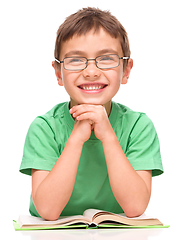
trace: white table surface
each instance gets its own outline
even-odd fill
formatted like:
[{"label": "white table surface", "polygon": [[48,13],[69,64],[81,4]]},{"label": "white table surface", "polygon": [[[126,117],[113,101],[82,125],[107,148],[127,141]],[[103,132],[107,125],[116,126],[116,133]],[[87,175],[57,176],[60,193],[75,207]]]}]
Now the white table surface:
[{"label": "white table surface", "polygon": [[14,230],[12,222],[8,222],[8,224],[1,231],[1,235],[3,236],[3,240],[7,239],[20,240],[24,239],[25,240],[72,240],[101,240],[105,239],[106,240],[110,239],[121,240],[123,239],[128,240],[148,240],[157,239],[155,240],[162,239],[160,240],[168,239],[174,239],[176,235],[178,239],[183,239],[183,235],[180,227],[176,226],[170,226],[170,228],[156,229],[86,229],[54,230],[50,230],[28,231],[16,231]]}]

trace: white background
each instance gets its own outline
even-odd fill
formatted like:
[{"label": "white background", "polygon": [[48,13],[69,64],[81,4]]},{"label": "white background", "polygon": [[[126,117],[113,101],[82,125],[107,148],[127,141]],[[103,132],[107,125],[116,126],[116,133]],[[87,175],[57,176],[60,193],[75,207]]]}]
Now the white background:
[{"label": "white background", "polygon": [[128,106],[133,110],[145,112],[152,120],[156,128],[160,141],[162,158],[165,172],[162,176],[153,178],[153,184],[152,197],[147,212],[158,217],[167,224],[175,224],[181,213],[183,200],[182,195],[183,139],[182,141],[183,131],[182,123],[183,117],[182,110],[183,96],[182,98],[183,80],[182,68],[183,62],[183,50],[182,45],[183,41],[182,26],[183,21],[182,12],[182,1],[156,0],[152,1],[140,0],[87,1],[68,1],[56,0],[48,1],[44,0],[20,1],[21,0],[0,2],[0,105],[1,167],[0,173],[1,199],[1,214],[6,222],[17,218],[20,213],[28,214],[29,198],[31,187],[31,178],[19,172],[25,138],[29,125],[37,115],[42,115],[58,103],[69,100],[64,88],[58,86],[51,63],[54,58],[54,46],[57,29],[67,16],[85,6],[98,7],[104,10],[110,10],[121,22],[128,32],[134,66],[127,85],[122,85],[114,100]]}]

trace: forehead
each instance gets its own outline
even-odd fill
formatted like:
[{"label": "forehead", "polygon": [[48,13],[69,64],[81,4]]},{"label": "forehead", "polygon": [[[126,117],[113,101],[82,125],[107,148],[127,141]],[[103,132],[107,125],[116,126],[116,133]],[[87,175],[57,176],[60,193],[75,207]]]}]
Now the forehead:
[{"label": "forehead", "polygon": [[101,28],[98,32],[94,32],[94,29],[89,32],[80,36],[76,35],[75,35],[70,39],[62,43],[61,48],[60,55],[60,59],[62,59],[65,57],[76,55],[81,55],[87,57],[95,57],[101,54],[114,53],[123,56],[123,54],[121,44],[119,38],[115,38],[111,36],[111,35]]}]

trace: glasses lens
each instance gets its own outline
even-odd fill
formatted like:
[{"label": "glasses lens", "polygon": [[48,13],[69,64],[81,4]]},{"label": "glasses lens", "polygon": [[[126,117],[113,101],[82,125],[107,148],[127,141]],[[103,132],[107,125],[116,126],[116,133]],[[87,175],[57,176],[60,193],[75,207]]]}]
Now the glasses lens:
[{"label": "glasses lens", "polygon": [[64,61],[64,68],[68,70],[81,70],[85,68],[86,66],[87,61],[86,58],[80,57],[67,57],[69,58],[65,58]]},{"label": "glasses lens", "polygon": [[96,62],[98,67],[99,68],[103,69],[114,68],[118,66],[119,66],[119,59],[118,55],[112,54],[108,54],[110,55],[106,55],[100,56],[96,58]]}]

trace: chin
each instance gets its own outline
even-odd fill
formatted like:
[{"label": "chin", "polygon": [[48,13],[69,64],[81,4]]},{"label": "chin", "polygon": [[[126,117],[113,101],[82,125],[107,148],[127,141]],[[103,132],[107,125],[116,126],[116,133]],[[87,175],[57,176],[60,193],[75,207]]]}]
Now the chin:
[{"label": "chin", "polygon": [[96,105],[104,105],[105,103],[105,102],[93,100],[87,100],[89,101],[84,101],[79,103],[79,104],[83,104]]},{"label": "chin", "polygon": [[89,98],[77,99],[73,100],[75,99],[71,99],[72,104],[73,106],[76,105],[86,104],[93,105],[103,105],[103,106],[112,101],[110,100],[101,99],[97,98],[91,97]]}]

